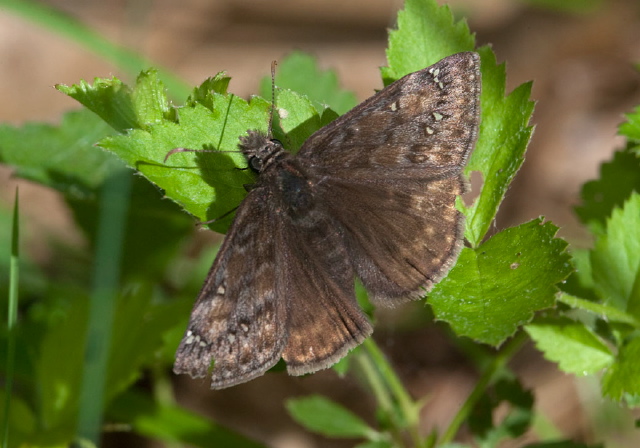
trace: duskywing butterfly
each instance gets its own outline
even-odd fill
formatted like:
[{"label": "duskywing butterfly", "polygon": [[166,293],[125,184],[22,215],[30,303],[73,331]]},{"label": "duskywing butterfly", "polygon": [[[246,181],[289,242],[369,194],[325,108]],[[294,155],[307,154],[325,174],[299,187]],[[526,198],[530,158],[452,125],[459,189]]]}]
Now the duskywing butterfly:
[{"label": "duskywing butterfly", "polygon": [[456,197],[466,190],[462,171],[478,135],[481,80],[478,54],[467,51],[447,57],[432,66],[401,78],[314,134],[303,145],[296,156],[284,150],[280,142],[252,129],[240,140],[239,147],[259,177],[240,206],[194,306],[188,328],[177,351],[174,372],[199,377],[212,376],[211,388],[218,389],[242,383],[261,375],[283,358],[291,375],[303,375],[331,366],[372,333],[372,326],[356,302],[353,277],[359,277],[374,303],[391,306],[423,295],[450,270],[461,248],[463,237],[463,216],[455,207]]}]

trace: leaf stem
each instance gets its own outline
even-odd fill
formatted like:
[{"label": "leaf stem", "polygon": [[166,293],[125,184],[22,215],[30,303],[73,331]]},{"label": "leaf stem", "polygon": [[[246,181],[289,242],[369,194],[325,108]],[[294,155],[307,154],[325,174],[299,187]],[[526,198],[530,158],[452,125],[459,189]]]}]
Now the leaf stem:
[{"label": "leaf stem", "polygon": [[[418,419],[418,407],[411,398],[386,358],[380,349],[372,338],[368,338],[363,344],[366,355],[362,354],[359,358],[365,374],[380,406],[388,417],[394,427],[396,439],[401,439],[399,434],[403,430],[407,430],[413,441],[414,447],[424,446],[417,427]],[[397,410],[401,411],[399,420],[396,414]]]},{"label": "leaf stem", "polygon": [[506,364],[521,347],[526,340],[526,334],[521,331],[511,339],[487,366],[470,395],[454,417],[448,427],[439,439],[437,445],[444,445],[452,442],[455,436],[458,432],[461,426],[467,419],[476,403],[485,392],[487,387],[495,380],[496,375]]}]

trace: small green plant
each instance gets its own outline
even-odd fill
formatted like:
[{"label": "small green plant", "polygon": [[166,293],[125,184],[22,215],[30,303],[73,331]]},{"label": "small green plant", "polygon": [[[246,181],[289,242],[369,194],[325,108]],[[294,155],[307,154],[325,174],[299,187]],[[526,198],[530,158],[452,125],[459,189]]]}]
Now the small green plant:
[{"label": "small green plant", "polygon": [[[16,175],[61,191],[90,247],[83,252],[56,245],[60,261],[53,276],[22,259],[18,281],[15,258],[3,257],[0,275],[20,295],[22,315],[15,328],[1,332],[3,379],[11,379],[15,387],[0,392],[6,406],[0,417],[8,446],[57,446],[85,440],[96,444],[101,421],[123,424],[130,430],[167,443],[187,443],[194,446],[262,446],[177,405],[166,391],[169,368],[198,289],[214,255],[209,251],[194,260],[180,255],[195,218],[204,222],[234,209],[246,194],[243,185],[254,181],[241,155],[232,152],[247,129],[267,129],[271,90],[268,78],[262,83],[262,96],[247,101],[227,92],[230,78],[221,73],[203,82],[179,105],[172,103],[157,70],[142,71],[132,87],[115,78],[56,87],[85,106],[84,110],[66,114],[60,126],[30,123],[20,128],[0,125],[0,161],[15,168]],[[378,424],[372,426],[346,408],[320,395],[291,399],[285,405],[292,418],[309,430],[329,437],[353,439],[359,447],[470,447],[454,441],[464,424],[470,429],[469,444],[490,448],[533,429],[536,415],[534,392],[526,390],[506,364],[529,338],[562,371],[578,375],[602,375],[602,396],[637,408],[640,394],[640,201],[640,107],[619,130],[629,143],[602,170],[601,178],[584,186],[578,215],[596,238],[591,250],[567,249],[567,242],[555,237],[557,227],[541,218],[486,236],[503,198],[521,163],[532,132],[530,82],[505,95],[505,70],[487,46],[475,50],[474,38],[464,21],[455,21],[448,8],[429,0],[407,0],[391,35],[382,77],[386,84],[459,51],[478,51],[482,61],[482,120],[478,142],[465,173],[480,172],[483,182],[472,205],[457,204],[466,216],[466,244],[455,267],[424,299],[437,319],[449,323],[455,338],[464,336],[479,373],[478,383],[444,432],[427,434],[419,432],[419,412],[424,400],[412,398],[377,345],[370,339],[334,368],[341,374],[357,369],[364,389],[376,399]],[[354,96],[340,89],[333,73],[320,71],[310,57],[296,52],[281,63],[276,79],[276,102],[282,113],[273,132],[294,151],[314,132],[357,104]],[[587,446],[538,431],[539,447],[582,447]],[[220,150],[212,153],[176,153],[165,163],[166,153],[177,147]],[[152,393],[145,393],[134,384],[145,373],[151,377]],[[509,409],[500,421],[493,421],[492,412],[504,402]],[[231,217],[210,225],[213,230],[226,231]],[[11,247],[11,237],[1,233],[0,247]],[[8,214],[1,222],[13,222]]]}]

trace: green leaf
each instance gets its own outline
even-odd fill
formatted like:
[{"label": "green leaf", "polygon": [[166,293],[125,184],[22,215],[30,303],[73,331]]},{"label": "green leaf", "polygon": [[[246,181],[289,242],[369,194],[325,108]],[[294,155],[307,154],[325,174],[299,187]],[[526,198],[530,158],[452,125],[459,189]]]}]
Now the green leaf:
[{"label": "green leaf", "polygon": [[529,100],[532,83],[522,84],[505,98],[506,73],[504,64],[496,65],[495,56],[487,46],[479,50],[482,63],[482,86],[481,107],[482,119],[477,143],[464,173],[468,176],[475,171],[482,173],[483,185],[480,194],[470,207],[465,207],[460,199],[457,203],[466,216],[465,238],[476,248],[482,241],[492,222],[511,182],[524,160],[524,154],[534,128],[528,125],[535,103]]},{"label": "green leaf", "polygon": [[528,223],[500,232],[476,249],[464,248],[457,263],[446,278],[436,285],[428,297],[436,318],[450,323],[456,333],[489,344],[498,345],[515,332],[517,327],[530,321],[535,311],[553,306],[557,289],[555,285],[566,278],[572,270],[566,250],[567,242],[553,237],[558,229],[549,222],[544,223],[540,218]]},{"label": "green leaf", "polygon": [[539,442],[525,445],[523,448],[604,448],[604,445],[600,444],[587,444],[566,440],[561,441],[553,441]]},{"label": "green leaf", "polygon": [[72,86],[58,85],[54,86],[60,91],[75,99],[100,117],[114,129],[119,132],[124,132],[128,129],[140,127],[134,107],[131,89],[117,78],[113,77],[110,79],[104,78],[102,79],[98,78],[94,79],[94,83],[90,84],[83,80]]},{"label": "green leaf", "polygon": [[572,296],[568,294],[562,294],[558,297],[558,301],[563,303],[574,309],[584,310],[590,313],[596,314],[600,318],[607,322],[628,324],[640,329],[640,321],[633,316],[625,312],[611,306],[606,305]]},{"label": "green leaf", "polygon": [[340,405],[322,396],[315,395],[307,397],[288,400],[286,404],[287,410],[294,420],[309,430],[329,437],[352,438],[366,438],[372,440],[380,439],[380,434],[355,415]]},{"label": "green leaf", "polygon": [[17,176],[51,187],[71,197],[80,198],[94,197],[96,189],[111,172],[122,166],[121,162],[111,155],[92,147],[101,138],[114,133],[104,122],[86,109],[65,114],[59,127],[41,123],[28,123],[21,127],[15,127],[8,125],[0,125],[0,162],[14,167]]},{"label": "green leaf", "polygon": [[[486,420],[484,425],[477,426],[473,425],[474,420],[469,420],[470,427],[479,437],[479,447],[486,448],[499,446],[499,442],[504,439],[514,439],[524,434],[530,426],[533,416],[533,406],[534,402],[533,393],[525,388],[518,380],[510,378],[502,378],[485,395],[484,409],[476,409],[476,413],[485,411]],[[507,414],[501,421],[493,424],[492,413],[499,405],[505,402],[509,404]]]},{"label": "green leaf", "polygon": [[184,105],[192,107],[199,103],[201,104],[213,112],[214,106],[212,100],[213,98],[212,93],[216,93],[226,95],[229,83],[231,79],[224,72],[220,72],[213,77],[208,78],[200,85],[194,88],[192,93]]},{"label": "green leaf", "polygon": [[456,22],[448,6],[439,6],[435,1],[413,0],[406,0],[403,10],[399,11],[397,18],[397,30],[392,30],[389,34],[389,43],[386,53],[389,66],[381,68],[385,86],[407,74],[420,70],[433,64],[446,56],[463,51],[472,51],[474,47],[474,37],[470,32],[466,21],[461,20]]},{"label": "green leaf", "polygon": [[[42,424],[39,435],[44,440],[63,442],[70,439],[75,432],[76,419],[83,368],[84,344],[87,326],[88,306],[88,298],[85,292],[76,287],[52,285],[47,295],[50,323],[38,347],[34,375],[38,390],[38,417]],[[64,362],[61,362],[61,349],[64,353]]]},{"label": "green leaf", "polygon": [[171,444],[180,443],[195,447],[212,448],[216,447],[257,448],[265,446],[256,442],[241,436],[199,415],[181,408],[165,403],[161,404],[153,402],[148,396],[134,391],[128,391],[116,399],[109,407],[108,414],[114,420],[127,422],[136,433]]},{"label": "green leaf", "polygon": [[393,448],[397,447],[397,445],[390,441],[382,440],[378,440],[380,441],[369,441],[361,443],[355,446],[354,448]]},{"label": "green leaf", "polygon": [[[166,120],[154,126],[148,131],[136,129],[127,134],[101,140],[100,145],[124,159],[128,165],[137,169],[152,182],[164,189],[166,195],[202,221],[218,218],[235,208],[247,193],[242,185],[253,183],[254,177],[247,171],[240,171],[235,168],[246,168],[246,159],[237,151],[238,137],[245,134],[248,129],[265,129],[268,121],[269,104],[256,97],[249,103],[235,96],[213,93],[211,97],[212,111],[199,104],[179,110],[179,124]],[[173,154],[165,163],[164,159],[168,152],[177,147],[193,149],[216,149],[211,153],[201,153],[185,152]],[[220,231],[226,229],[230,223],[230,218],[216,223],[213,228]]]},{"label": "green leaf", "polygon": [[158,353],[165,345],[165,334],[173,330],[175,326],[181,324],[177,321],[176,316],[187,316],[192,306],[192,299],[161,302],[154,300],[153,287],[150,283],[131,283],[119,297],[115,305],[114,325],[112,329],[107,382],[105,403],[122,392],[140,377],[143,368],[154,364]]},{"label": "green leaf", "polygon": [[640,106],[637,106],[632,113],[625,115],[628,120],[619,127],[619,134],[624,136],[633,141],[640,142]]},{"label": "green leaf", "polygon": [[630,196],[633,191],[640,192],[640,158],[631,151],[631,146],[619,151],[614,154],[613,160],[602,164],[600,168],[600,175],[598,180],[590,181],[584,184],[581,191],[582,204],[574,209],[582,222],[589,227],[595,233],[604,233],[606,220],[611,214],[614,208],[621,207]]},{"label": "green leaf", "polygon": [[[307,96],[312,102],[315,109],[320,112],[328,106],[339,114],[344,114],[356,105],[357,101],[354,93],[340,88],[335,70],[320,70],[315,59],[310,55],[298,51],[290,54],[279,64],[276,71],[275,82],[278,88],[291,90]],[[272,98],[270,77],[265,77],[261,80],[260,91],[263,98],[268,99]],[[282,107],[277,100],[277,106]]]},{"label": "green leaf", "polygon": [[5,415],[6,407],[0,408],[0,421],[6,422],[8,426],[8,445],[2,445],[11,448],[25,446],[20,443],[29,440],[29,435],[37,432],[37,420],[32,410],[26,402],[16,395],[7,396],[7,391],[4,386],[0,391],[0,401],[4,403],[7,398],[11,400],[11,405],[8,419]]},{"label": "green leaf", "polygon": [[562,317],[556,318],[539,319],[529,324],[525,328],[538,348],[548,360],[558,363],[560,369],[565,372],[580,375],[594,374],[612,363],[614,359],[614,355],[605,343],[594,333],[582,323]]},{"label": "green leaf", "polygon": [[150,125],[161,122],[166,116],[170,116],[170,107],[163,84],[158,77],[157,71],[152,69],[143,72],[137,77],[135,90],[132,92],[133,108],[137,117],[137,122],[142,128],[146,128]]},{"label": "green leaf", "polygon": [[637,401],[640,397],[640,337],[635,337],[620,348],[616,361],[612,365],[606,372],[602,380],[603,394],[619,401],[623,399],[630,401]]},{"label": "green leaf", "polygon": [[158,123],[171,113],[163,84],[159,81],[156,69],[150,69],[141,73],[137,78],[135,88],[131,88],[115,77],[108,79],[95,78],[93,85],[83,80],[73,86],[55,85],[58,90],[75,99],[100,117],[117,131],[122,133],[130,129],[146,129],[150,124]]},{"label": "green leaf", "polygon": [[566,281],[559,285],[560,288],[563,292],[586,299],[592,302],[597,302],[598,299],[593,288],[594,285],[591,267],[590,254],[590,250],[571,247],[569,249],[575,269]]},{"label": "green leaf", "polygon": [[277,122],[285,134],[276,136],[283,139],[287,148],[295,152],[314,132],[323,126],[321,113],[308,98],[293,91],[279,89],[277,92],[278,116]]},{"label": "green leaf", "polygon": [[624,205],[622,209],[618,208],[614,209],[611,218],[607,220],[606,233],[599,236],[591,255],[591,261],[594,280],[594,287],[604,304],[608,304],[637,317],[640,317],[640,237],[640,194],[634,193]]}]

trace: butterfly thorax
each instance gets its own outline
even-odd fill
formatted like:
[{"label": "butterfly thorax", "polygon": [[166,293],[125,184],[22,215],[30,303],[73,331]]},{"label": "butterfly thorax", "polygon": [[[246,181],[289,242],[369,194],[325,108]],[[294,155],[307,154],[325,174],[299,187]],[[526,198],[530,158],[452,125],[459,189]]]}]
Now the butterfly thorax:
[{"label": "butterfly thorax", "polygon": [[240,138],[239,147],[247,159],[250,168],[259,175],[259,179],[254,188],[266,187],[275,196],[279,199],[278,209],[285,212],[293,219],[297,221],[307,216],[315,207],[315,201],[311,182],[305,170],[290,153],[286,151],[278,140],[270,139],[260,131],[250,130],[247,136]]},{"label": "butterfly thorax", "polygon": [[267,170],[275,162],[285,157],[289,154],[278,140],[270,138],[259,130],[249,130],[246,137],[240,137],[240,142],[238,146],[247,159],[250,168],[258,174],[262,173]]}]

